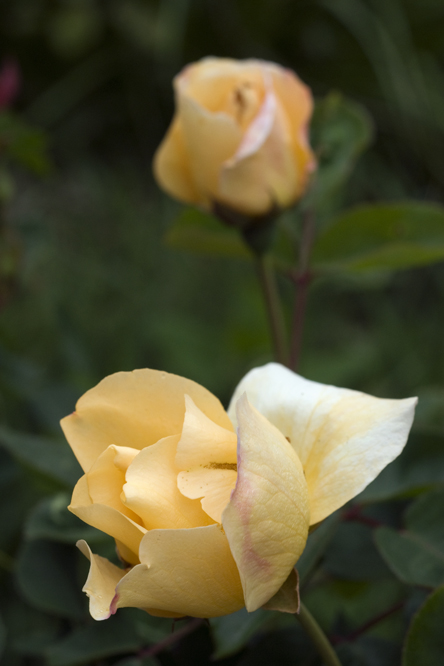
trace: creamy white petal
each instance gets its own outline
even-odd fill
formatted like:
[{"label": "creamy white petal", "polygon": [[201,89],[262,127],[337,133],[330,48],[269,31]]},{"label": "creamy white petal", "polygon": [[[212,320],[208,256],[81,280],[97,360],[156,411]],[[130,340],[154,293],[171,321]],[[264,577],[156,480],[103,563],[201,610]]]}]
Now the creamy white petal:
[{"label": "creamy white petal", "polygon": [[249,400],[270,422],[274,424],[291,443],[303,465],[309,491],[311,524],[319,522],[359,493],[377,476],[384,467],[400,454],[406,442],[412,424],[416,399],[392,400],[379,399],[360,392],[330,386],[307,380],[278,364],[271,363],[265,366],[252,370],[242,379],[235,391],[228,411],[232,421],[236,423],[235,405],[239,397],[246,391]]}]

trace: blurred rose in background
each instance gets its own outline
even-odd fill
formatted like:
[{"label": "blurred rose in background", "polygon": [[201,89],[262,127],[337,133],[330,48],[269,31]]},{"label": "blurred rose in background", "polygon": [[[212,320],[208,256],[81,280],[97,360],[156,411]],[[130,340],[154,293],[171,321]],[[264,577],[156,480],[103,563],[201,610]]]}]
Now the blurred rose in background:
[{"label": "blurred rose in background", "polygon": [[176,111],[173,121],[154,159],[154,171],[160,186],[177,199],[211,209],[217,204],[221,204],[248,216],[264,215],[274,208],[285,208],[294,203],[304,192],[309,176],[315,165],[307,134],[313,105],[310,89],[291,71],[275,64],[253,59],[241,61],[209,57],[188,66],[174,79]]}]

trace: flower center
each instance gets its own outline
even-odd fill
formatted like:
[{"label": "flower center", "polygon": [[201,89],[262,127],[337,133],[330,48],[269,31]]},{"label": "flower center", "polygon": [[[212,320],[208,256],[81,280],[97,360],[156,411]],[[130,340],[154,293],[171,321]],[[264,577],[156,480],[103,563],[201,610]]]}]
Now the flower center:
[{"label": "flower center", "polygon": [[237,472],[237,464],[235,463],[222,463],[212,462],[207,465],[203,466],[207,469],[229,470],[231,470]]},{"label": "flower center", "polygon": [[237,86],[232,93],[230,106],[232,106],[234,116],[239,124],[244,127],[250,123],[259,110],[260,104],[260,97],[257,90],[252,82],[248,81],[244,81]]}]

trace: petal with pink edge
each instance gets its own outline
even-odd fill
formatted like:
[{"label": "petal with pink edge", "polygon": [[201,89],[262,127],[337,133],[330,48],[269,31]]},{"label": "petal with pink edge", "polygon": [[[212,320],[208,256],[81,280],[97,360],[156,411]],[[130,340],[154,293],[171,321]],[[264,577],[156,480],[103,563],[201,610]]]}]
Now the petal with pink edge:
[{"label": "petal with pink edge", "polygon": [[[90,600],[90,612],[93,619],[98,620],[108,619],[112,613],[111,607],[115,594],[117,584],[127,575],[128,571],[117,567],[106,559],[96,554],[93,554],[88,545],[84,540],[79,540],[76,545],[79,549],[90,561],[90,569],[87,580],[83,588]],[[153,608],[142,608],[149,613],[156,616],[170,618],[178,618],[177,613]]]},{"label": "petal with pink edge", "polygon": [[273,597],[284,583],[305,547],[309,524],[309,507],[307,486],[300,461],[294,450],[279,430],[251,406],[244,394],[237,402],[238,438],[238,478],[232,497],[222,516],[222,523],[240,573],[247,610],[254,611]]},{"label": "petal with pink edge", "polygon": [[115,593],[116,586],[128,571],[119,568],[101,556],[93,554],[85,540],[79,540],[76,545],[85,557],[89,558],[90,564],[90,570],[85,584],[82,589],[90,599],[90,614],[96,620],[102,620],[107,619],[111,616],[110,606]]}]

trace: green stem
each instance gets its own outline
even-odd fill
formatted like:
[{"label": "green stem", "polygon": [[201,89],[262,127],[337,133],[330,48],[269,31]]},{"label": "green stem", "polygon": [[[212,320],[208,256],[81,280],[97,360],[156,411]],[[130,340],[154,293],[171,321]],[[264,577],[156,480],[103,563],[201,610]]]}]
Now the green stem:
[{"label": "green stem", "polygon": [[271,258],[264,254],[256,254],[256,263],[268,316],[273,342],[276,360],[285,365],[287,362],[287,353],[286,344],[285,325],[275,273]]},{"label": "green stem", "polygon": [[296,616],[317,650],[324,662],[325,666],[342,666],[332,646],[324,633],[314,618],[301,601],[299,614],[296,614]]}]

